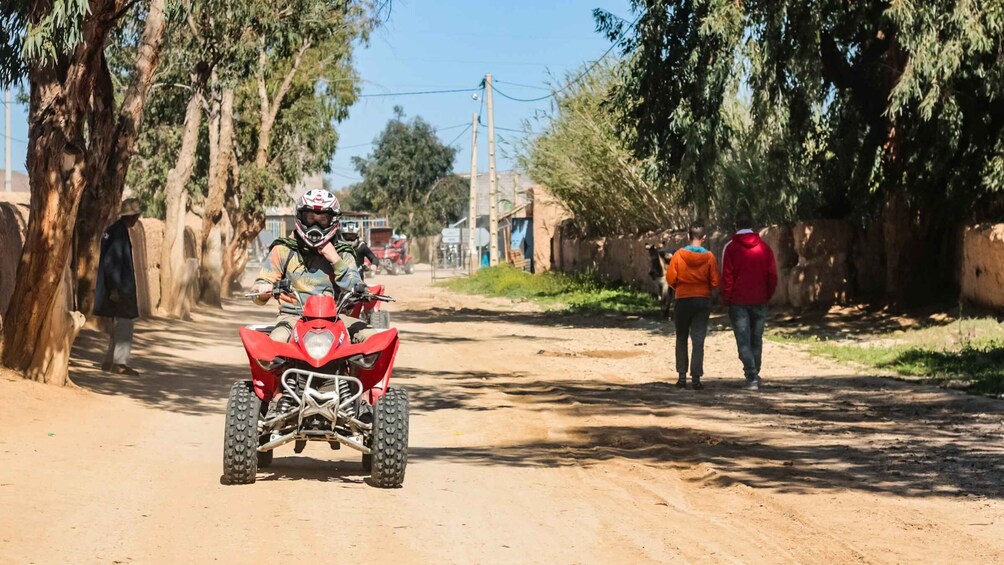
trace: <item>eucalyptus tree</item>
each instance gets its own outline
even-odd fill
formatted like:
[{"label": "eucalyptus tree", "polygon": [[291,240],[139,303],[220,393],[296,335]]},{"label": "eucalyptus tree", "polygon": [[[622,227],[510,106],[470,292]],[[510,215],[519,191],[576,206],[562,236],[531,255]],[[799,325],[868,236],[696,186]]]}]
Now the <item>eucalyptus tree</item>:
[{"label": "eucalyptus tree", "polygon": [[796,192],[815,185],[817,208],[808,215],[870,218],[882,222],[885,242],[886,284],[890,299],[907,302],[923,301],[950,285],[950,253],[945,252],[946,232],[998,199],[1004,182],[1004,104],[1000,103],[1004,87],[1004,3],[967,0],[937,0],[919,3],[873,0],[851,3],[834,0],[762,0],[747,2],[708,0],[632,0],[637,19],[631,23],[599,10],[596,14],[599,27],[620,43],[627,61],[614,100],[624,108],[622,127],[634,133],[633,149],[641,157],[654,157],[665,175],[680,177],[692,204],[711,198],[701,191],[736,138],[727,111],[732,92],[748,87],[754,127],[773,133],[764,143],[764,165],[784,192]]},{"label": "eucalyptus tree", "polygon": [[[26,80],[29,100],[29,123],[28,168],[31,191],[31,214],[12,299],[4,320],[2,363],[32,379],[59,384],[66,383],[69,350],[83,317],[69,314],[61,303],[72,292],[66,272],[73,248],[74,232],[84,199],[83,213],[96,213],[95,224],[103,221],[118,202],[100,192],[98,183],[109,182],[112,193],[125,177],[151,74],[157,61],[164,6],[163,1],[138,2],[126,0],[10,0],[0,5],[0,81],[5,87]],[[145,10],[145,25],[140,41],[144,46],[136,60],[135,71],[116,120],[115,95],[105,51],[112,33],[136,6]]]}]

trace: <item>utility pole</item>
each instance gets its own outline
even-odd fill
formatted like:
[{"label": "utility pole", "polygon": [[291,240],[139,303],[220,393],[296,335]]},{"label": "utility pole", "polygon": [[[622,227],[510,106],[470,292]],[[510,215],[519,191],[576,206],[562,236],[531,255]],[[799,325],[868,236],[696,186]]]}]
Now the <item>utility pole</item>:
[{"label": "utility pole", "polygon": [[11,149],[11,145],[12,141],[11,136],[11,90],[8,86],[5,93],[5,127],[4,132],[5,172],[4,174],[5,192],[9,193],[12,192]]},{"label": "utility pole", "polygon": [[494,121],[492,75],[488,73],[485,79],[486,83],[487,109],[488,114],[489,176],[490,234],[489,248],[490,252],[490,265],[495,266],[499,263],[498,250],[498,200],[495,155],[495,138]]},{"label": "utility pole", "polygon": [[469,236],[468,240],[470,267],[470,273],[475,272],[480,264],[480,256],[477,245],[477,156],[477,152],[478,114],[474,112],[472,122],[471,160],[470,187],[469,212],[468,217]]}]

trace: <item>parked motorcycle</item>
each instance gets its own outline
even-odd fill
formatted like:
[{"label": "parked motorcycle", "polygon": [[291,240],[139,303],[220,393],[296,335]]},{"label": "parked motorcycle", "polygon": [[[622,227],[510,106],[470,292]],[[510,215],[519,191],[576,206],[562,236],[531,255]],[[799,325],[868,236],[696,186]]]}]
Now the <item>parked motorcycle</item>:
[{"label": "parked motorcycle", "polygon": [[298,452],[306,442],[327,442],[333,450],[345,445],[361,452],[363,469],[371,474],[371,483],[382,488],[400,488],[404,479],[408,456],[409,401],[406,390],[389,386],[400,338],[396,329],[386,329],[357,344],[353,342],[340,316],[361,304],[392,301],[390,297],[369,290],[363,293],[345,292],[338,301],[328,296],[310,296],[305,303],[284,279],[275,285],[272,295],[291,294],[297,298],[302,316],[292,329],[292,337],[289,343],[274,342],[269,335],[275,326],[251,325],[240,329],[240,335],[250,362],[251,379],[238,381],[232,386],[226,412],[223,468],[224,480],[230,484],[250,484],[255,482],[258,469],[270,466],[276,448],[295,441]]}]

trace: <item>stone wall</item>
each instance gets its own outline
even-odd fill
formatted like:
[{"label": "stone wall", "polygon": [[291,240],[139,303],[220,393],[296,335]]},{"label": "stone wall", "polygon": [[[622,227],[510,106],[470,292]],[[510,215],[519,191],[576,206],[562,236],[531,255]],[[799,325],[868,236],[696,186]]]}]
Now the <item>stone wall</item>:
[{"label": "stone wall", "polygon": [[[161,220],[144,218],[130,232],[133,248],[134,267],[137,278],[138,303],[141,317],[148,317],[156,314],[156,308],[160,299],[160,258],[163,239],[164,225]],[[14,287],[17,268],[25,235],[29,211],[27,195],[4,196],[0,197],[0,247],[3,251],[0,255],[0,318],[6,312]],[[192,261],[191,267],[198,267],[194,260],[196,252],[196,234],[189,227],[186,231],[186,257]],[[196,289],[192,288],[189,293],[189,299],[194,305]]]},{"label": "stone wall", "polygon": [[562,223],[572,217],[567,209],[552,195],[543,186],[534,186],[532,215],[533,213],[534,268],[537,273],[548,271],[555,267],[557,255],[550,244]]},{"label": "stone wall", "polygon": [[[760,231],[761,236],[773,250],[778,264],[779,280],[777,291],[771,302],[777,307],[814,308],[881,298],[884,291],[885,270],[884,245],[881,226],[859,228],[840,220],[822,220],[786,226],[771,226]],[[537,245],[551,250],[552,264],[557,271],[568,272],[594,271],[614,281],[626,283],[648,291],[654,291],[654,282],[650,279],[647,244],[676,249],[686,245],[686,234],[677,232],[651,233],[643,235],[587,239],[577,237],[569,221],[555,228],[553,236],[538,241]],[[967,227],[961,239],[963,248],[957,267],[963,299],[991,309],[1004,310],[1004,224]],[[720,232],[710,234],[707,245],[720,261],[728,235]]]},{"label": "stone wall", "polygon": [[963,254],[961,284],[963,298],[984,307],[996,309],[1004,309],[1004,224],[984,224],[965,228],[963,235]]},{"label": "stone wall", "polygon": [[29,211],[26,197],[21,200],[6,197],[0,204],[0,261],[0,321],[6,312],[14,289],[16,273],[23,245]]}]

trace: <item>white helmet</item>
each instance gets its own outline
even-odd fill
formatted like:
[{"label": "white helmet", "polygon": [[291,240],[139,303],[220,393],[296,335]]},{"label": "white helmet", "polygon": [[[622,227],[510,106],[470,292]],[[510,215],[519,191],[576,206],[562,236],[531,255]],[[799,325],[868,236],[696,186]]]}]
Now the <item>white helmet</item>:
[{"label": "white helmet", "polygon": [[298,201],[296,210],[295,225],[296,232],[304,242],[315,248],[321,248],[330,241],[338,231],[338,219],[341,213],[338,199],[331,192],[321,189],[313,189],[307,191]]},{"label": "white helmet", "polygon": [[357,241],[360,235],[360,229],[358,223],[354,222],[346,222],[341,225],[341,238],[346,241]]}]

